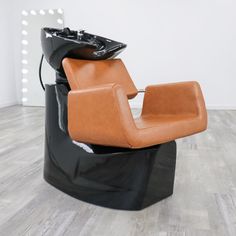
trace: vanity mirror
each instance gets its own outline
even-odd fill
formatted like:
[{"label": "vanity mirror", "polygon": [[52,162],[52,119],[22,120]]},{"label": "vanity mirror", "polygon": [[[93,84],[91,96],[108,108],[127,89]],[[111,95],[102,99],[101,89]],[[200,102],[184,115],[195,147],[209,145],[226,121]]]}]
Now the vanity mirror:
[{"label": "vanity mirror", "polygon": [[[22,53],[21,61],[22,65],[21,69],[22,91],[22,104],[25,106],[44,106],[45,102],[44,93],[40,85],[39,78],[39,65],[42,54],[40,38],[40,32],[43,27],[48,27],[63,28],[64,22],[64,14],[62,9],[50,9],[46,10],[22,10],[22,27],[21,34],[22,34],[21,41],[21,55]],[[55,73],[48,64],[43,62],[42,71],[42,75],[44,82],[49,84],[54,82]]]}]

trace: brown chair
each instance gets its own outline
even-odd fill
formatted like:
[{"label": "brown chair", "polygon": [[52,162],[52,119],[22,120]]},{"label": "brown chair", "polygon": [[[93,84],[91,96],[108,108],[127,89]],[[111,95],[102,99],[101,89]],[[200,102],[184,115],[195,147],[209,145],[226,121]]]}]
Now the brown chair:
[{"label": "brown chair", "polygon": [[70,85],[71,89],[68,96],[68,128],[70,137],[76,141],[87,143],[109,146],[125,147],[130,148],[142,148],[163,143],[200,132],[206,129],[207,125],[207,115],[203,97],[200,86],[197,82],[183,82],[148,86],[145,90],[142,112],[139,118],[134,119],[132,115],[128,100],[136,96],[138,92],[123,63],[120,59],[114,59],[98,61],[81,60],[65,58],[63,61],[63,67]]}]

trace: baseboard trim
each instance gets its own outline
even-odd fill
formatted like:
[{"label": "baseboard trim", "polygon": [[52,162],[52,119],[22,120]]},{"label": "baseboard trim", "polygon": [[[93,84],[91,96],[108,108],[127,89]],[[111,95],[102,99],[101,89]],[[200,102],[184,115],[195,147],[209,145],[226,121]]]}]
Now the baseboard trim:
[{"label": "baseboard trim", "polygon": [[212,106],[210,105],[206,107],[208,108],[206,109],[211,110],[236,110],[236,106]]},{"label": "baseboard trim", "polygon": [[9,106],[18,105],[18,102],[16,101],[12,101],[10,102],[4,102],[0,103],[0,108],[8,107]]}]

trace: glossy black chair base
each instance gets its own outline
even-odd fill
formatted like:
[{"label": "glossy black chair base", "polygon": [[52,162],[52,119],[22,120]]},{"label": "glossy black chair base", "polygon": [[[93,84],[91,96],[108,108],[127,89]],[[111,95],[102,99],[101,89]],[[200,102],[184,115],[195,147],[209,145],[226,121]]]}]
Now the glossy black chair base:
[{"label": "glossy black chair base", "polygon": [[157,202],[173,194],[176,157],[176,145],[175,141],[143,149],[133,150],[122,148],[100,146],[76,143],[71,140],[66,130],[63,130],[63,123],[66,124],[67,120],[67,108],[66,101],[67,95],[60,89],[60,85],[46,85],[46,126],[45,149],[44,177],[47,182],[64,192],[76,198],[86,202],[101,206],[115,209],[132,210],[140,210]]}]

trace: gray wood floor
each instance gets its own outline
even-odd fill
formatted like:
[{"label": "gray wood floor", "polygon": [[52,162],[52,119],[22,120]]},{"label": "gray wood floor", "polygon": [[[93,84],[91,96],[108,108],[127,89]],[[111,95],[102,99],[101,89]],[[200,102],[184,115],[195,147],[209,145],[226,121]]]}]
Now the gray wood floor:
[{"label": "gray wood floor", "polygon": [[174,195],[144,210],[137,212],[120,211],[107,209],[88,204],[75,199],[59,191],[46,183],[42,178],[43,166],[44,113],[44,108],[39,108],[14,106],[7,108],[0,109],[0,236],[31,235],[35,236],[39,235],[56,236],[62,235],[73,236],[81,235],[86,236],[137,236],[141,235],[178,236],[187,235],[192,236],[225,235],[236,236],[236,111],[209,111],[209,127],[207,132],[190,137],[178,140],[178,154]]}]

